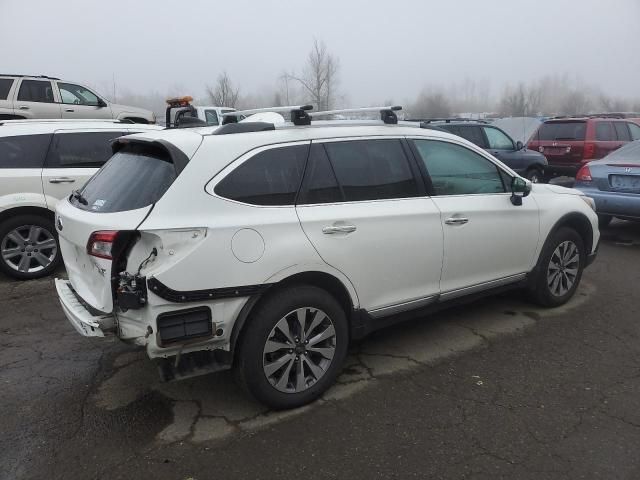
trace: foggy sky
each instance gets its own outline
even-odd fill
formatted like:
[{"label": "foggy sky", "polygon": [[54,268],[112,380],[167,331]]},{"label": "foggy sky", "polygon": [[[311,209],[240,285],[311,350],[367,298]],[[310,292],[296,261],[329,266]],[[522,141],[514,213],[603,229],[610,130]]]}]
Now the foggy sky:
[{"label": "foggy sky", "polygon": [[610,96],[640,97],[640,0],[315,0],[185,0],[181,1],[155,0],[0,0],[0,73],[46,74],[96,86],[108,95],[114,77],[117,89],[145,93],[185,89],[184,94],[203,95],[205,83],[211,83],[225,69],[245,94],[272,87],[283,70],[301,70],[314,37],[323,40],[340,61],[340,89],[352,106],[390,99],[397,101],[413,97],[426,85],[446,86],[467,77],[490,83],[492,94],[498,94],[505,84],[533,80],[546,74],[561,73],[602,88]]}]

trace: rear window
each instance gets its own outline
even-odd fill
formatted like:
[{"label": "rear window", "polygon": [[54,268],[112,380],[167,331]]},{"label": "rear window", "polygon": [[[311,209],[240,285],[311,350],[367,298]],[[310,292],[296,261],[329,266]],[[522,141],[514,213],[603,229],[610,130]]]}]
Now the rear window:
[{"label": "rear window", "polygon": [[548,141],[562,140],[569,141],[579,141],[585,139],[586,126],[586,122],[548,122],[542,124],[539,129],[537,135],[537,140]]},{"label": "rear window", "polygon": [[111,141],[127,133],[120,131],[107,131],[105,132],[88,132],[56,133],[47,157],[46,166],[50,168],[91,167],[97,168],[103,165],[112,155]]},{"label": "rear window", "polygon": [[0,79],[0,100],[6,100],[8,96],[9,91],[14,81],[13,79],[1,78]]},{"label": "rear window", "polygon": [[103,213],[119,212],[142,208],[157,202],[172,184],[176,177],[175,168],[167,152],[162,149],[153,146],[132,144],[127,146],[115,154],[111,158],[85,185],[80,192],[82,197],[71,196],[71,203],[80,209]]},{"label": "rear window", "polygon": [[42,134],[38,135],[31,135],[0,137],[0,168],[42,168],[44,160],[51,138],[51,134]]}]

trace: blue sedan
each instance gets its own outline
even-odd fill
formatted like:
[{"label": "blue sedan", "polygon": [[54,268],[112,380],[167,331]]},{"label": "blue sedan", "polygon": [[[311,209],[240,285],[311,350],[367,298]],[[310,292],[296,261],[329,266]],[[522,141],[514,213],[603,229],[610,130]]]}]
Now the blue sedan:
[{"label": "blue sedan", "polygon": [[582,167],[576,176],[575,188],[581,191],[594,200],[601,227],[606,227],[613,217],[631,220],[640,220],[640,140],[629,143],[600,160],[590,162]]}]

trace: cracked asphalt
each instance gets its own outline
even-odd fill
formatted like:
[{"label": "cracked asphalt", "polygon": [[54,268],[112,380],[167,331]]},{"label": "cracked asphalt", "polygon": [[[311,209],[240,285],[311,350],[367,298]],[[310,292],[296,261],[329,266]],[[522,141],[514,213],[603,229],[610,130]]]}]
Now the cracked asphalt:
[{"label": "cracked asphalt", "polygon": [[113,339],[82,339],[63,318],[50,279],[22,283],[0,278],[0,479],[210,479],[303,477],[310,478],[439,478],[508,479],[640,478],[640,302],[640,224],[615,221],[603,234],[598,260],[585,272],[579,293],[567,306],[551,310],[538,309],[514,293],[484,300],[380,331],[354,346],[337,385],[319,401],[300,410],[273,413],[242,395],[227,372],[166,384],[160,383],[154,368],[141,353]]}]

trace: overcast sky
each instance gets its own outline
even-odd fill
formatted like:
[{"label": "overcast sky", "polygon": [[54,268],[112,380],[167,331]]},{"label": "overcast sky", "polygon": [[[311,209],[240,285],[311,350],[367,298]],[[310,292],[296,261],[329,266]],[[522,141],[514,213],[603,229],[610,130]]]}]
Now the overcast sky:
[{"label": "overcast sky", "polygon": [[640,0],[251,0],[212,1],[198,0],[0,0],[0,70],[7,73],[44,74],[98,86],[104,91],[115,80],[119,90],[168,92],[180,85],[188,95],[202,96],[205,82],[211,83],[225,69],[245,93],[274,86],[283,70],[301,70],[314,37],[323,40],[340,61],[340,88],[351,104],[365,104],[386,99],[398,101],[415,96],[425,85],[446,85],[467,77],[489,82],[494,95],[506,84],[530,80],[551,73],[565,73],[602,88],[611,96],[640,97]]}]

